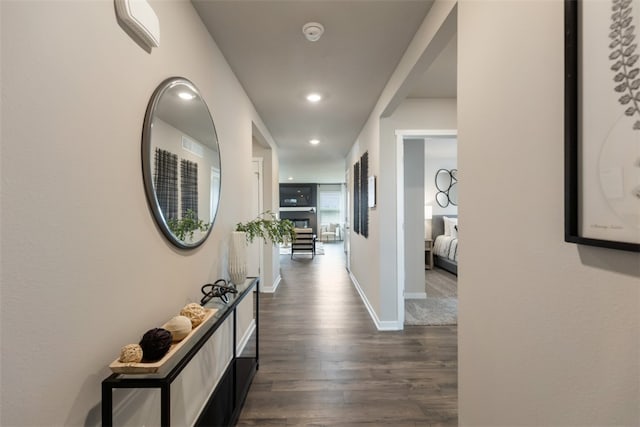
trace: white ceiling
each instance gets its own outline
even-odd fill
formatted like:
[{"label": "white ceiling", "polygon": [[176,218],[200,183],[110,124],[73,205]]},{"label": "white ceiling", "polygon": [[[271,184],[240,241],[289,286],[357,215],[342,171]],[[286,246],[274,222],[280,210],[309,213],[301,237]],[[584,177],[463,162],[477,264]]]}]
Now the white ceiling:
[{"label": "white ceiling", "polygon": [[[386,83],[430,8],[434,0],[281,0],[191,0],[196,10],[232,68],[279,147],[281,168],[292,162],[327,161],[342,161],[359,134]],[[449,64],[456,55],[454,40],[439,56],[427,73],[426,80],[419,83],[410,93],[409,97],[455,97],[455,64]],[[302,34],[302,26],[309,21],[321,22],[326,32],[318,42],[308,42]],[[321,93],[325,98],[318,104],[310,104],[304,97],[312,91]],[[313,138],[321,139],[320,145],[312,146],[307,142]],[[435,84],[433,78],[441,79]]]}]

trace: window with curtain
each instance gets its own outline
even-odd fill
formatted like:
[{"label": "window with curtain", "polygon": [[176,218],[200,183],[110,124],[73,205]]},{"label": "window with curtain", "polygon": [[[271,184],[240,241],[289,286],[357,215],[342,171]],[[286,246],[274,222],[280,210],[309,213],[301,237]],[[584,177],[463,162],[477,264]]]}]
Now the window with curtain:
[{"label": "window with curtain", "polygon": [[344,216],[343,213],[343,201],[342,189],[340,185],[319,185],[318,190],[319,199],[318,202],[318,216],[319,224],[326,225],[333,223],[342,224]]},{"label": "window with curtain", "polygon": [[181,159],[181,202],[182,207],[181,212],[183,219],[186,215],[188,210],[192,210],[196,219],[198,216],[198,164],[189,160]]},{"label": "window with curtain", "polygon": [[177,170],[178,156],[168,151],[156,147],[155,154],[154,185],[159,206],[166,220],[172,219],[178,217],[178,175]]}]

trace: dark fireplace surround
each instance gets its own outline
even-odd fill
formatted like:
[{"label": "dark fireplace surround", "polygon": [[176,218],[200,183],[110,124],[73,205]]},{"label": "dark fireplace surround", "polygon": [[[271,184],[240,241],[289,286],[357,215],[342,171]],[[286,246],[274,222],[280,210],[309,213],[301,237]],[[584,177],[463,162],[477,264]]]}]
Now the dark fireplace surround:
[{"label": "dark fireplace surround", "polygon": [[317,224],[317,219],[316,210],[308,208],[303,210],[297,210],[293,211],[289,210],[284,211],[280,210],[280,219],[288,219],[294,222],[295,228],[312,228],[314,234],[318,235]]}]

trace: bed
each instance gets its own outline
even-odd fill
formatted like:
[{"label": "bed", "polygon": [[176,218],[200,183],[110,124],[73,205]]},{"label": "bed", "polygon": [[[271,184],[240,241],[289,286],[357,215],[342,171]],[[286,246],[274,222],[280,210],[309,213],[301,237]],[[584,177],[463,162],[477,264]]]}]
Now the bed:
[{"label": "bed", "polygon": [[432,236],[434,236],[433,251],[434,261],[434,265],[452,273],[457,275],[458,257],[458,236],[457,215],[434,215],[432,218]]}]

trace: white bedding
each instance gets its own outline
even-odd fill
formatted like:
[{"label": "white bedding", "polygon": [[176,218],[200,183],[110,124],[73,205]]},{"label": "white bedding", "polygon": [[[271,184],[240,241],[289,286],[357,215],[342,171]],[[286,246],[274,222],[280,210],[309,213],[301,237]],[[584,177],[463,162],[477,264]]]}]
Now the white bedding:
[{"label": "white bedding", "polygon": [[451,260],[457,262],[457,258],[458,238],[451,236],[440,235],[436,237],[434,244],[434,254]]}]

